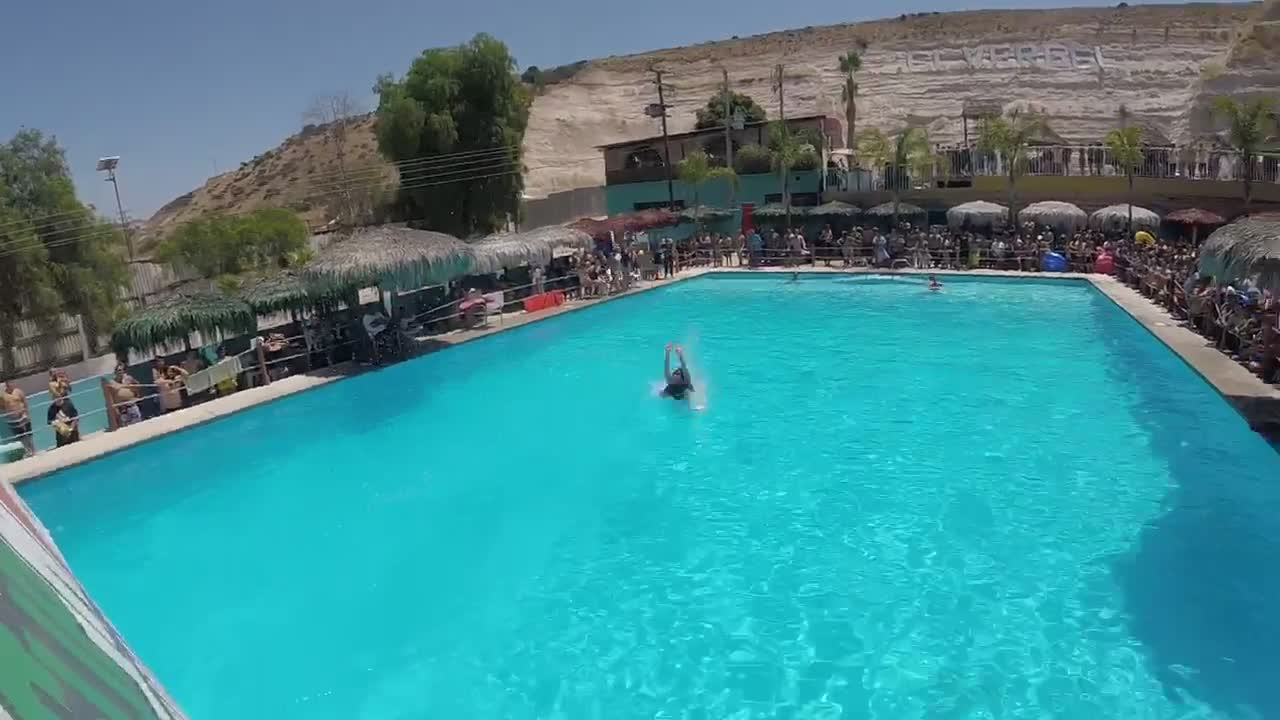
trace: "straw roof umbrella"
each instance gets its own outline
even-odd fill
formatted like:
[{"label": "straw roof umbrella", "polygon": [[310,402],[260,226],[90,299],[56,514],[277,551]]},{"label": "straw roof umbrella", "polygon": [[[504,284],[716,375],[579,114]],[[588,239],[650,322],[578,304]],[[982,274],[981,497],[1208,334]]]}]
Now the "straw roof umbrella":
[{"label": "straw roof umbrella", "polygon": [[234,335],[253,333],[257,328],[257,321],[253,309],[245,302],[216,293],[203,292],[187,294],[179,293],[137,310],[115,326],[111,341],[112,349],[122,355],[133,349],[146,350],[180,339],[189,346],[191,333]]},{"label": "straw roof umbrella", "polygon": [[1059,231],[1071,232],[1087,225],[1089,216],[1077,206],[1070,203],[1055,201],[1043,201],[1028,205],[1017,214],[1019,222],[1034,222],[1041,225],[1048,225]]},{"label": "straw roof umbrella", "polygon": [[733,210],[701,206],[695,208],[682,210],[680,214],[681,221],[686,222],[702,222],[712,220],[720,220],[733,216],[734,212]]},{"label": "straw roof umbrella", "polygon": [[[787,207],[780,203],[768,203],[755,208],[752,213],[755,217],[785,217],[787,213]],[[801,209],[793,207],[791,209],[792,214],[799,214]]]},{"label": "straw roof umbrella", "polygon": [[948,225],[951,229],[956,230],[967,227],[978,229],[991,229],[1006,225],[1009,211],[1007,207],[994,203],[980,200],[961,204],[949,209],[946,214]]},{"label": "straw roof umbrella", "polygon": [[340,301],[346,288],[330,288],[307,282],[299,272],[283,271],[278,273],[249,278],[231,296],[246,303],[260,316],[283,311],[296,312],[313,309]]},{"label": "straw roof umbrella", "polygon": [[530,233],[516,233],[502,235],[491,235],[471,246],[476,261],[471,271],[477,274],[495,274],[503,270],[525,265],[534,266],[546,266],[552,259],[552,246],[544,240],[534,237],[530,237]]},{"label": "straw roof umbrella", "polygon": [[1118,204],[1101,208],[1090,215],[1088,225],[1092,228],[1111,231],[1118,231],[1128,227],[1131,211],[1133,228],[1158,228],[1160,221],[1160,216],[1155,212],[1145,208],[1123,204]]},{"label": "straw roof umbrella", "polygon": [[1164,221],[1185,226],[1191,228],[1192,243],[1198,242],[1198,235],[1201,227],[1213,227],[1225,224],[1226,220],[1218,214],[1198,208],[1190,208],[1175,211],[1165,216]]},{"label": "straw roof umbrella", "polygon": [[[895,204],[892,202],[887,202],[875,206],[866,210],[864,214],[879,217],[890,217],[894,215],[895,211]],[[898,202],[896,211],[898,215],[923,215],[927,214],[923,208],[909,203]]]},{"label": "straw roof umbrella", "polygon": [[546,242],[554,251],[559,249],[590,250],[594,248],[594,239],[589,233],[573,227],[557,225],[553,225],[534,229],[520,234],[530,239]]},{"label": "straw roof umbrella", "polygon": [[833,200],[814,207],[808,210],[808,215],[812,216],[827,217],[854,217],[862,212],[858,206],[842,202],[837,200]]},{"label": "straw roof umbrella", "polygon": [[382,226],[358,229],[347,239],[332,243],[319,251],[317,255],[304,269],[305,280],[328,287],[340,286],[344,287],[377,285],[385,290],[411,289],[445,282],[469,274],[476,260],[471,247],[454,237],[443,233],[399,227]]},{"label": "straw roof umbrella", "polygon": [[1261,216],[1245,218],[1224,226],[1213,232],[1200,248],[1199,265],[1201,274],[1213,277],[1220,282],[1228,282],[1247,277],[1256,277],[1259,288],[1280,291],[1280,217]]}]

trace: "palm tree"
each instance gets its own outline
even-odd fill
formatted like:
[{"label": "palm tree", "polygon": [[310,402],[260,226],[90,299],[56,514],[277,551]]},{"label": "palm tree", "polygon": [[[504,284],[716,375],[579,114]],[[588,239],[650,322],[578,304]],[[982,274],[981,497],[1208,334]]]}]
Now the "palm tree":
[{"label": "palm tree", "polygon": [[1140,169],[1144,156],[1142,145],[1143,129],[1139,126],[1128,124],[1129,113],[1127,108],[1122,105],[1119,112],[1120,126],[1110,131],[1105,140],[1115,165],[1125,173],[1128,185],[1128,209],[1127,232],[1131,237],[1133,232],[1132,225],[1134,182],[1135,173]]},{"label": "palm tree", "polygon": [[799,140],[782,121],[775,121],[771,127],[770,132],[771,137],[770,148],[773,158],[775,170],[779,175],[782,182],[783,196],[783,203],[786,210],[785,224],[787,228],[791,227],[791,201],[789,187],[789,177],[791,168],[802,151],[803,147]]},{"label": "palm tree", "polygon": [[857,115],[856,100],[859,87],[854,76],[862,68],[862,62],[859,52],[852,50],[839,57],[839,69],[845,76],[842,92],[842,100],[845,106],[846,126],[846,147],[850,150],[854,150],[856,134],[856,121]]},{"label": "palm tree", "polygon": [[1047,129],[1047,124],[1043,116],[1032,112],[1025,112],[1015,109],[1005,117],[994,115],[984,118],[980,124],[978,146],[981,151],[999,155],[1003,162],[1008,185],[1009,199],[1010,227],[1017,227],[1016,187],[1017,179],[1026,172],[1027,158],[1027,149],[1033,139]]},{"label": "palm tree", "polygon": [[709,156],[704,151],[698,150],[689,154],[677,165],[678,179],[691,188],[693,193],[693,209],[696,219],[699,207],[699,196],[702,186],[713,180],[720,179],[725,179],[735,188],[737,184],[737,176],[732,168],[712,166]]},{"label": "palm tree", "polygon": [[924,128],[912,127],[906,129],[891,139],[877,129],[865,130],[857,139],[857,146],[860,159],[874,168],[889,167],[888,184],[894,206],[893,221],[895,229],[898,223],[898,209],[904,180],[927,172],[934,162],[927,132]]},{"label": "palm tree", "polygon": [[1243,176],[1244,202],[1247,209],[1252,199],[1252,165],[1261,147],[1276,130],[1275,99],[1270,97],[1261,97],[1250,100],[1239,101],[1228,97],[1218,97],[1212,105],[1216,115],[1224,116],[1228,121],[1227,140],[1240,157],[1244,170]]}]

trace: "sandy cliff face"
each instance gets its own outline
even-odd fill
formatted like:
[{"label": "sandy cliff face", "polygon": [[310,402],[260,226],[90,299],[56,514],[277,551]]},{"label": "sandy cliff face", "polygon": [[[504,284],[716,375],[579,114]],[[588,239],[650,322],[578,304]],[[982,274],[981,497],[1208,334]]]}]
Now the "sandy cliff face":
[{"label": "sandy cliff face", "polygon": [[[948,143],[962,140],[961,112],[965,100],[992,100],[1004,106],[1031,104],[1048,114],[1053,129],[1069,141],[1096,141],[1115,125],[1115,112],[1123,102],[1145,123],[1177,140],[1191,133],[1192,108],[1201,93],[1254,85],[1275,87],[1280,64],[1248,43],[1250,71],[1230,74],[1231,52],[1244,56],[1240,41],[1254,33],[1264,6],[1245,4],[951,13],[800,30],[592,62],[570,81],[550,87],[535,101],[525,142],[527,193],[532,196],[603,183],[603,164],[595,145],[657,134],[657,122],[642,115],[645,104],[656,101],[650,67],[660,67],[673,87],[670,129],[674,132],[692,129],[696,109],[718,90],[721,66],[728,69],[734,89],[752,95],[774,118],[778,106],[769,79],[776,63],[785,65],[787,115],[824,113],[843,118],[837,56],[865,42],[857,126],[893,131],[910,123],[927,126],[934,142]],[[1205,88],[1205,77],[1218,77],[1213,88]],[[1261,45],[1275,38],[1264,34]]]},{"label": "sandy cliff face", "polygon": [[1259,6],[1255,6],[1221,62],[1210,64],[1197,81],[1193,97],[1184,118],[1184,125],[1189,135],[1202,137],[1222,128],[1222,119],[1213,117],[1211,106],[1214,98],[1224,95],[1236,96],[1280,95],[1280,0],[1270,0]]}]

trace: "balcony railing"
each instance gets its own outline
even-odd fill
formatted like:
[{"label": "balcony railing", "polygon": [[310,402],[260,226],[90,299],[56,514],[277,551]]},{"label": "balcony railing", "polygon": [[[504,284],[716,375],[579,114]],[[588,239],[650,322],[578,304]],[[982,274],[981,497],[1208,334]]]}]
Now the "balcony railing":
[{"label": "balcony railing", "polygon": [[[829,170],[827,181],[829,189],[843,189],[852,191],[881,190],[896,184],[901,189],[938,186],[938,182],[959,181],[975,177],[1000,177],[1005,175],[1008,165],[999,155],[981,152],[972,147],[940,147],[935,150],[933,168],[910,177],[889,167],[874,172],[863,170]],[[1244,179],[1246,169],[1237,154],[1227,149],[1210,150],[1173,147],[1146,148],[1135,177],[1154,178],[1235,181]],[[1065,145],[1036,147],[1029,149],[1024,174],[1035,176],[1089,177],[1124,177],[1125,173],[1105,146]],[[1247,170],[1254,183],[1280,183],[1280,155],[1268,154],[1254,159]]]}]

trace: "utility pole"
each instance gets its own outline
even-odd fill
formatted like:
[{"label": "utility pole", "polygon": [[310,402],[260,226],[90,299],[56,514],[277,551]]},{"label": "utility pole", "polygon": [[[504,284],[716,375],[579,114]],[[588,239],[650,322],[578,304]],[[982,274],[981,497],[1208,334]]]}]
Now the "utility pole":
[{"label": "utility pole", "polygon": [[121,226],[121,231],[126,242],[129,262],[134,261],[134,250],[126,216],[122,205],[118,183],[115,171],[120,160],[119,156],[111,156],[98,159],[97,171],[107,173],[106,181],[113,185],[114,193]]},{"label": "utility pole", "polygon": [[[725,167],[732,171],[734,164],[732,141],[732,130],[736,123],[732,111],[730,86],[727,69],[722,67],[724,111],[725,141]],[[729,207],[736,206],[734,183],[730,182],[729,190],[730,198]]]},{"label": "utility pole", "polygon": [[791,206],[789,190],[789,180],[790,168],[786,161],[786,155],[789,149],[783,145],[790,145],[789,129],[786,124],[784,100],[784,65],[780,63],[775,66],[773,84],[774,89],[778,97],[779,131],[779,160],[779,164],[782,175],[783,200],[786,214],[785,219],[786,226],[789,230],[791,226]]},{"label": "utility pole", "polygon": [[658,92],[658,102],[657,106],[650,105],[647,111],[650,116],[657,114],[661,119],[661,126],[663,138],[664,154],[664,170],[668,192],[669,210],[675,212],[673,183],[671,172],[671,162],[667,122],[667,106],[665,102],[664,89],[662,81],[663,71],[654,67],[655,82]]}]

